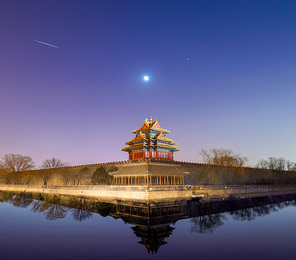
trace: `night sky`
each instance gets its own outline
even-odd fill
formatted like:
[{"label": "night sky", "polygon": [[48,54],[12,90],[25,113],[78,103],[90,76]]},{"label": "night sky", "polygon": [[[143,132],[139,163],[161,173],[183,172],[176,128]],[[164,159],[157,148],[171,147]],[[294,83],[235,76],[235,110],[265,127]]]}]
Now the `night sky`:
[{"label": "night sky", "polygon": [[[248,165],[255,165],[259,159],[280,156],[296,162],[296,1],[209,1],[160,1],[137,0],[131,1],[80,1],[0,0],[0,158],[8,153],[13,153],[31,156],[38,166],[46,158],[57,157],[74,165],[126,160],[129,154],[121,151],[127,141],[133,138],[132,130],[140,128],[146,118],[157,118],[160,126],[172,132],[167,136],[175,141],[181,150],[175,154],[175,160],[201,162],[199,150],[224,147],[250,159]],[[146,82],[142,79],[146,75],[151,79]]]}]

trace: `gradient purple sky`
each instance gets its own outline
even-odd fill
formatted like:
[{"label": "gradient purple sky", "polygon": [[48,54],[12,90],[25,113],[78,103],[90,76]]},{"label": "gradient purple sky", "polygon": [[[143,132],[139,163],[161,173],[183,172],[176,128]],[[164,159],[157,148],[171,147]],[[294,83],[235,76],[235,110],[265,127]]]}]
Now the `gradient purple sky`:
[{"label": "gradient purple sky", "polygon": [[[259,159],[274,156],[296,161],[296,1],[159,1],[127,1],[79,1],[1,0],[0,8],[0,158],[9,152],[31,156],[38,166],[46,158],[57,157],[74,165],[123,160],[128,159],[128,153],[120,151],[133,136],[131,131],[141,126],[145,118],[156,117],[162,127],[172,132],[167,136],[175,141],[182,151],[175,153],[175,160],[201,162],[199,151],[203,148],[230,148],[241,155],[249,158],[249,165],[255,165]],[[59,49],[39,43],[33,40],[45,42],[59,47]],[[142,81],[145,74],[152,78],[149,82]]]}]

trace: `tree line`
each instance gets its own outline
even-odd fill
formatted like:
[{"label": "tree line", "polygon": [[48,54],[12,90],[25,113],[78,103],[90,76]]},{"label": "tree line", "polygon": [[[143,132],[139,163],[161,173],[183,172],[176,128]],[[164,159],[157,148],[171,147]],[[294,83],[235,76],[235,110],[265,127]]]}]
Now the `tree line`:
[{"label": "tree line", "polygon": [[7,172],[21,172],[31,170],[33,170],[37,168],[42,169],[48,169],[66,167],[71,165],[67,162],[63,162],[59,159],[54,157],[49,159],[44,160],[40,166],[36,167],[34,162],[31,157],[18,154],[5,154],[0,161],[0,169],[1,169]]},{"label": "tree line", "polygon": [[28,171],[22,172],[0,172],[0,184],[11,185],[42,185],[46,186],[51,185],[109,185],[113,184],[114,177],[109,174],[111,172],[117,171],[119,168],[112,166],[106,169],[103,165],[94,169],[89,167],[74,168],[68,167],[57,169],[53,169],[41,170],[32,172]]},{"label": "tree line", "polygon": [[[210,149],[208,150],[202,149],[200,153],[201,154],[203,163],[209,165],[214,165],[222,167],[236,167],[234,168],[246,167],[246,163],[248,162],[248,158],[239,155],[235,153],[229,149],[219,148],[221,149]],[[268,159],[260,159],[258,163],[252,168],[267,169],[271,170],[288,171],[296,171],[296,163],[285,159],[281,157],[277,158],[273,157],[269,157]]]},{"label": "tree line", "polygon": [[198,167],[189,169],[185,168],[184,170],[192,172],[185,177],[185,182],[195,185],[211,184],[212,185],[241,185],[276,184],[296,184],[296,163],[292,162],[281,157],[279,158],[271,157],[267,159],[261,159],[254,167],[247,167],[248,158],[242,156],[229,149],[220,148],[218,149],[201,150],[200,153],[203,163]]}]

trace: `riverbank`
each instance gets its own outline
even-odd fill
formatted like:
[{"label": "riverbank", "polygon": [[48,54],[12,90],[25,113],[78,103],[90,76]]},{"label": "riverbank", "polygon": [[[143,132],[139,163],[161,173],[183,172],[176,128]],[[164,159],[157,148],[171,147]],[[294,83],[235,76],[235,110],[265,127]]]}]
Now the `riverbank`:
[{"label": "riverbank", "polygon": [[68,186],[58,186],[26,185],[0,185],[0,190],[5,191],[26,192],[47,194],[60,195],[74,196],[81,197],[101,198],[116,199],[128,199],[140,201],[149,200],[176,199],[180,198],[185,199],[190,199],[192,194],[192,190],[187,186],[183,185],[169,186],[134,186],[104,185],[90,185]]},{"label": "riverbank", "polygon": [[105,185],[90,185],[68,186],[55,186],[33,185],[0,185],[0,190],[4,191],[23,192],[71,196],[101,199],[128,199],[138,201],[155,201],[173,199],[197,199],[203,201],[215,201],[231,199],[238,199],[253,198],[265,196],[274,196],[281,195],[296,194],[296,185],[266,186],[267,185],[255,186],[214,186],[210,185],[194,186],[189,185],[163,186],[127,186],[113,185],[109,186]]}]

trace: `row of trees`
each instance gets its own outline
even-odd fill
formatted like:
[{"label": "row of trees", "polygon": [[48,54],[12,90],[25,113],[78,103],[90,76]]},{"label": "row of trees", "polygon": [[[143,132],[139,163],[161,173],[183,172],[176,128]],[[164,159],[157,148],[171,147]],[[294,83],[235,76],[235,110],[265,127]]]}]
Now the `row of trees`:
[{"label": "row of trees", "polygon": [[[27,156],[23,156],[19,154],[5,154],[0,161],[0,170],[3,170],[7,172],[19,172],[31,170],[36,169],[35,164],[31,157]],[[69,163],[65,162],[63,162],[59,159],[52,157],[54,158],[44,160],[42,164],[37,168],[41,169],[45,169],[58,168],[69,166]]]},{"label": "row of trees", "polygon": [[[184,167],[183,171],[190,171],[191,173],[185,177],[185,182],[196,185],[210,184],[219,185],[242,185],[249,184],[253,185],[260,184],[296,184],[296,169],[295,164],[282,158],[274,158],[272,157],[266,160],[261,160],[254,168],[246,167],[247,159],[235,153],[231,150],[221,148],[219,149],[202,150],[200,153],[202,157],[203,164],[198,167]],[[288,171],[284,173],[281,171]]]},{"label": "row of trees", "polygon": [[[229,149],[219,148],[221,149],[212,149],[208,150],[202,149],[200,153],[201,154],[203,163],[210,165],[215,165],[221,167],[234,167],[236,168],[245,167],[248,160],[246,157],[243,157],[235,153]],[[255,168],[272,170],[287,171],[296,171],[296,163],[285,159],[281,157],[277,158],[273,157],[269,157],[267,160],[261,159],[255,167]]]},{"label": "row of trees", "polygon": [[266,160],[261,159],[257,165],[257,168],[274,170],[285,171],[296,171],[296,163],[294,162],[292,162],[281,157],[277,158],[273,157],[270,157]]},{"label": "row of trees", "polygon": [[21,172],[3,172],[0,176],[0,183],[8,185],[66,185],[111,185],[113,182],[113,177],[108,173],[119,170],[118,168],[113,166],[108,169],[102,166],[94,170],[88,167],[84,167],[80,169],[75,168],[71,168],[55,169],[43,171],[39,171],[35,173]]}]

